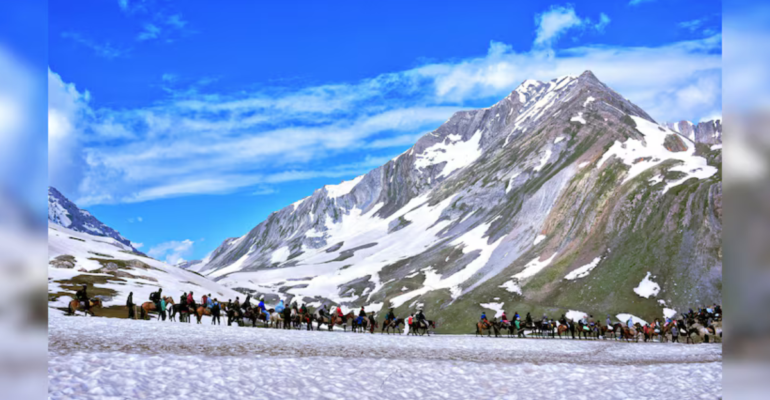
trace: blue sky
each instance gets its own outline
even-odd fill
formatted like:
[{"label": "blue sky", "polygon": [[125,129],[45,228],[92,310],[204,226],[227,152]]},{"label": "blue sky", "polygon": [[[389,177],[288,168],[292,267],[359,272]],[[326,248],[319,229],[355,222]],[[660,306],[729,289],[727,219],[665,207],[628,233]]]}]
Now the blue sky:
[{"label": "blue sky", "polygon": [[362,174],[406,150],[422,134],[436,128],[456,110],[489,106],[512,91],[524,78],[545,80],[590,69],[602,80],[661,121],[687,119],[695,121],[721,115],[721,2],[713,1],[690,2],[671,0],[554,3],[513,1],[437,2],[322,2],[184,1],[50,1],[49,5],[49,69],[49,182],[156,257],[169,261],[202,258],[226,238],[243,235],[272,212],[312,193],[314,189]]}]

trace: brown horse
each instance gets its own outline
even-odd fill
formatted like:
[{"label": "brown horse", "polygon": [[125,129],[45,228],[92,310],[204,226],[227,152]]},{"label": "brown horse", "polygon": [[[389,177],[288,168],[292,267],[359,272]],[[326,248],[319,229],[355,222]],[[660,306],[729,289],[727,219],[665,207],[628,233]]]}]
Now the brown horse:
[{"label": "brown horse", "polygon": [[632,329],[624,325],[619,323],[615,325],[615,331],[617,336],[628,341],[632,339],[638,342],[639,338],[639,334],[642,332],[642,328],[641,324],[637,322]]},{"label": "brown horse", "polygon": [[68,309],[68,315],[74,315],[76,311],[82,311],[95,317],[94,311],[93,313],[93,308],[98,308],[102,307],[102,303],[101,299],[97,298],[89,299],[89,308],[86,312],[85,308],[78,299],[74,299],[69,302]]},{"label": "brown horse", "polygon": [[337,316],[339,315],[334,315],[331,319],[329,323],[329,330],[331,331],[334,325],[340,325],[343,327],[343,331],[346,331],[347,322],[357,317],[355,315],[352,311],[342,317]]},{"label": "brown horse", "polygon": [[210,308],[205,307],[201,305],[197,305],[199,306],[195,309],[195,314],[197,322],[197,324],[201,324],[202,316],[206,315],[207,316],[212,316],[212,312]]},{"label": "brown horse", "polygon": [[[165,312],[165,310],[158,310],[154,302],[149,301],[143,303],[140,307],[140,319],[149,319],[149,312],[159,312],[159,319]],[[169,296],[164,296],[163,299],[167,304],[174,304],[173,299]]]}]

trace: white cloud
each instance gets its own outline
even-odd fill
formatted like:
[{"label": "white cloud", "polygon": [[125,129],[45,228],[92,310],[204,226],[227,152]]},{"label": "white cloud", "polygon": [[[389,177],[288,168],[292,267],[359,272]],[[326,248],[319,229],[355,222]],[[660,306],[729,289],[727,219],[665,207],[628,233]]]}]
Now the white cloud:
[{"label": "white cloud", "polygon": [[146,23],[143,28],[143,29],[137,36],[137,40],[142,41],[150,40],[158,38],[161,32],[161,29],[155,25],[151,23]]},{"label": "white cloud", "polygon": [[108,59],[112,59],[126,56],[130,50],[114,46],[108,42],[101,42],[89,38],[79,33],[75,32],[66,31],[61,33],[61,37],[67,39],[71,40],[78,44],[91,49],[97,56]]},{"label": "white cloud", "polygon": [[83,168],[83,159],[81,151],[81,137],[84,126],[84,118],[89,109],[87,104],[89,97],[88,92],[80,93],[73,84],[67,84],[63,82],[60,76],[48,69],[48,162],[49,184],[65,192],[74,192],[82,176]]},{"label": "white cloud", "polygon": [[126,11],[128,10],[129,3],[128,0],[118,0],[118,4],[121,10]]},{"label": "white cloud", "polygon": [[696,31],[699,28],[706,22],[706,19],[697,19],[693,20],[681,22],[677,25],[681,28],[690,30],[692,32]]},{"label": "white cloud", "polygon": [[[69,112],[56,128],[71,133],[69,143],[86,143],[79,152],[63,152],[54,145],[51,157],[63,160],[79,155],[86,163],[78,170],[62,169],[69,175],[80,176],[78,190],[78,204],[132,202],[192,194],[225,193],[248,188],[254,193],[272,190],[275,184],[303,179],[354,176],[377,166],[360,160],[363,151],[409,146],[423,133],[436,128],[458,110],[489,105],[507,95],[525,79],[546,80],[591,69],[598,78],[661,121],[694,120],[721,112],[721,34],[698,40],[684,41],[649,47],[628,47],[600,45],[544,49],[535,45],[531,51],[517,53],[510,45],[492,41],[484,55],[451,62],[436,62],[351,83],[330,84],[293,89],[265,88],[257,91],[232,93],[202,92],[202,87],[172,92],[169,99],[136,109],[89,109],[86,96],[63,83],[57,74],[49,73],[49,81],[71,90],[61,90],[77,99],[81,118],[72,118]],[[539,17],[538,40],[552,44],[567,29],[602,30],[610,19],[602,14],[597,24],[578,17],[571,6],[552,9]],[[86,120],[88,136],[83,134],[82,123]],[[55,121],[57,108],[49,105]]]},{"label": "white cloud", "polygon": [[600,15],[599,22],[593,26],[599,32],[603,33],[605,28],[611,21],[611,19],[605,13],[601,13]]},{"label": "white cloud", "polygon": [[542,46],[549,47],[565,32],[571,28],[578,27],[583,24],[583,20],[577,16],[574,9],[570,4],[566,6],[552,6],[550,10],[537,15],[535,19],[537,26],[536,38],[534,42],[535,46]]},{"label": "white cloud", "polygon": [[630,0],[628,4],[632,6],[637,6],[641,4],[656,1],[654,0]]},{"label": "white cloud", "polygon": [[174,27],[180,29],[184,28],[187,24],[187,21],[183,20],[181,15],[179,14],[175,14],[168,17],[165,22],[169,25]]},{"label": "white cloud", "polygon": [[180,241],[170,241],[161,243],[150,248],[147,253],[150,257],[160,260],[162,260],[169,264],[174,265],[187,260],[183,258],[188,256],[192,253],[194,241],[187,239]]}]

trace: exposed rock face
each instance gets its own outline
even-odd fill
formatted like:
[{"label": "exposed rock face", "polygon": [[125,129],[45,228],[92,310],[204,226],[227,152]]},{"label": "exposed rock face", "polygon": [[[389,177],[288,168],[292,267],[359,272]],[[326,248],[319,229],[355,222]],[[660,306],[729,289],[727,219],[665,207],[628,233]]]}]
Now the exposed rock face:
[{"label": "exposed rock face", "polygon": [[696,125],[690,122],[685,120],[676,123],[666,122],[665,126],[679,133],[694,142],[712,145],[722,143],[722,123],[721,118],[709,121],[701,122]]},{"label": "exposed rock face", "polygon": [[[502,302],[509,315],[516,311],[555,316],[571,309],[599,315],[629,313],[652,320],[662,315],[663,301],[668,308],[681,309],[721,298],[721,150],[696,149],[684,136],[656,124],[644,111],[604,85],[589,71],[577,77],[563,77],[547,82],[526,81],[508,96],[487,109],[459,112],[400,156],[356,179],[316,190],[312,195],[274,213],[242,237],[228,239],[199,264],[190,267],[230,287],[251,292],[301,299],[315,306],[328,302],[375,311],[393,305],[401,316],[421,303],[444,331],[465,332],[482,310],[481,303]],[[633,290],[648,274],[661,289],[657,295],[642,299]],[[592,264],[579,278],[565,279],[571,271]],[[710,128],[702,127],[693,137],[708,138]],[[721,123],[713,126],[721,140]]]},{"label": "exposed rock face", "polygon": [[49,187],[48,192],[48,220],[53,223],[76,231],[98,236],[109,237],[114,239],[130,247],[135,252],[141,255],[144,255],[133,247],[130,240],[126,239],[117,231],[98,220],[86,210],[82,210],[53,187]]},{"label": "exposed rock face", "polygon": [[671,152],[680,152],[688,150],[688,146],[685,144],[683,139],[679,135],[675,134],[668,134],[665,139],[664,145],[666,149]]}]

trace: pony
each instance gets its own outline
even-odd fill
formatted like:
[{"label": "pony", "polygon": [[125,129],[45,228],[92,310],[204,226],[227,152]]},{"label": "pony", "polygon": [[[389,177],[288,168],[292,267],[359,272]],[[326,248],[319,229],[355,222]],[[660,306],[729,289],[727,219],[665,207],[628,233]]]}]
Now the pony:
[{"label": "pony", "polygon": [[101,308],[103,304],[102,303],[101,299],[95,297],[88,300],[89,302],[89,308],[87,312],[80,300],[76,299],[71,300],[68,305],[68,315],[75,315],[76,310],[83,311],[87,315],[95,316],[92,308]]},{"label": "pony", "polygon": [[571,321],[571,323],[563,323],[567,321],[564,321],[558,325],[557,330],[556,330],[559,337],[560,338],[562,337],[562,333],[566,335],[568,331],[571,335],[571,339],[575,339],[575,330],[576,332],[574,321]]},{"label": "pony", "polygon": [[385,333],[390,334],[390,330],[393,329],[395,333],[401,334],[403,329],[399,330],[400,325],[405,325],[405,320],[402,318],[397,318],[393,320],[387,320],[383,321],[381,333]]},{"label": "pony", "polygon": [[[157,310],[155,303],[151,301],[148,301],[143,303],[140,307],[140,319],[149,319],[150,312],[159,312],[159,318],[162,317],[165,319],[165,310]],[[164,296],[163,299],[167,304],[169,303],[174,304],[173,299],[169,296]]]},{"label": "pony", "polygon": [[429,337],[431,328],[435,330],[436,326],[434,321],[430,320],[426,320],[426,323],[419,321],[418,322],[415,317],[413,324],[410,327],[410,334],[414,331],[414,335],[418,335],[422,336],[427,333]]}]

